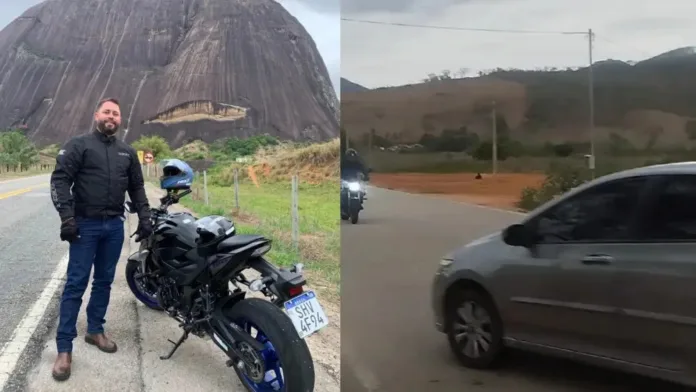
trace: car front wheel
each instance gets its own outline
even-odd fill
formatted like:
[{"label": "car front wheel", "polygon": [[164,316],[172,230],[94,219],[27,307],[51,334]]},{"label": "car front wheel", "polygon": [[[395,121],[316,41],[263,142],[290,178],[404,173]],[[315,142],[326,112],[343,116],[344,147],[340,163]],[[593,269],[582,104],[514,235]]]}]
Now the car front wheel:
[{"label": "car front wheel", "polygon": [[503,330],[502,321],[492,300],[486,295],[476,290],[463,290],[453,294],[446,310],[446,330],[450,347],[460,362],[466,367],[482,369],[492,367],[498,360],[503,348]]}]

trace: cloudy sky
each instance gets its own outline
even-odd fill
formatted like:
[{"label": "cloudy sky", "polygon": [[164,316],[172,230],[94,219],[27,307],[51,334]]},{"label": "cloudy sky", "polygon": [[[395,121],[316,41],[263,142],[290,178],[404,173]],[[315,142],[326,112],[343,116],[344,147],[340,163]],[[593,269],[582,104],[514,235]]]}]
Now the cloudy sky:
[{"label": "cloudy sky", "polygon": [[[590,27],[596,32],[594,57],[596,61],[607,59],[640,60],[680,47],[696,45],[696,2],[683,0],[583,0],[342,0],[342,17],[399,23],[477,28],[566,31],[587,31]],[[418,82],[429,74],[448,69],[454,72],[463,67],[474,71],[499,67],[532,68],[547,66],[584,66],[588,64],[588,40],[584,35],[537,34],[517,34],[440,30],[365,24],[343,21],[341,28],[341,71],[343,77],[370,88]]]},{"label": "cloudy sky", "polygon": [[341,52],[340,39],[341,35],[340,12],[340,0],[276,0],[281,4],[300,21],[313,38],[324,60],[328,69],[335,88],[338,94],[340,83],[340,58]]},{"label": "cloudy sky", "polygon": [[[340,85],[340,15],[339,0],[276,0],[300,21],[312,36],[328,68],[333,83],[337,90]],[[3,28],[27,9],[34,5],[43,2],[40,0],[26,0],[22,1],[12,0],[0,0],[0,28]]]}]

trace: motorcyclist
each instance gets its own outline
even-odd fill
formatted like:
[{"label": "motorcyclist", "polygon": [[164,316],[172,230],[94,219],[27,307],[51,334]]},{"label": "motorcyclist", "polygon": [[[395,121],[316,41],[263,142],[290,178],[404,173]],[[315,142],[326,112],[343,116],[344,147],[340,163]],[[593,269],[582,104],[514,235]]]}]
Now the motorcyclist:
[{"label": "motorcyclist", "polygon": [[349,181],[352,180],[365,181],[369,181],[369,171],[361,158],[355,149],[349,148],[345,152],[341,160],[341,179]]}]

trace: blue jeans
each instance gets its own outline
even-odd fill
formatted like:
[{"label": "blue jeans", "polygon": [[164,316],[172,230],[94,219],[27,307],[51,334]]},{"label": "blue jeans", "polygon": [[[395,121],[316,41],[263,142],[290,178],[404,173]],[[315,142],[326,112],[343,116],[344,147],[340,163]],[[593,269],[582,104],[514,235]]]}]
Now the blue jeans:
[{"label": "blue jeans", "polygon": [[94,272],[90,299],[86,310],[87,316],[87,334],[98,334],[104,332],[103,325],[110,298],[111,287],[124,240],[124,224],[120,217],[106,217],[104,218],[76,218],[76,222],[79,228],[80,238],[70,244],[67,274],[67,280],[62,295],[60,306],[60,316],[56,339],[58,352],[72,352],[72,340],[77,337],[76,323],[82,302],[82,298],[87,287],[93,264]]}]

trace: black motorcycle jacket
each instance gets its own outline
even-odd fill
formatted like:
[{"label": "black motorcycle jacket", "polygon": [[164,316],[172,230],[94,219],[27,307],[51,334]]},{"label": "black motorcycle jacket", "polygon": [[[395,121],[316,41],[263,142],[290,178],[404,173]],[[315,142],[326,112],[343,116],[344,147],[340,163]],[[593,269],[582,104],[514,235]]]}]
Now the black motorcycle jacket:
[{"label": "black motorcycle jacket", "polygon": [[356,178],[359,173],[361,173],[366,181],[369,177],[369,173],[366,167],[359,157],[350,158],[352,157],[343,157],[341,161],[341,178],[346,179],[352,179]]},{"label": "black motorcycle jacket", "polygon": [[56,157],[56,167],[50,178],[51,195],[53,203],[63,221],[72,217],[80,217],[93,218],[122,216],[124,212],[125,193],[128,192],[140,219],[146,219],[150,217],[149,204],[145,193],[142,169],[136,152],[132,147],[112,136],[107,136],[96,130],[91,133],[72,138],[65,144]]}]

